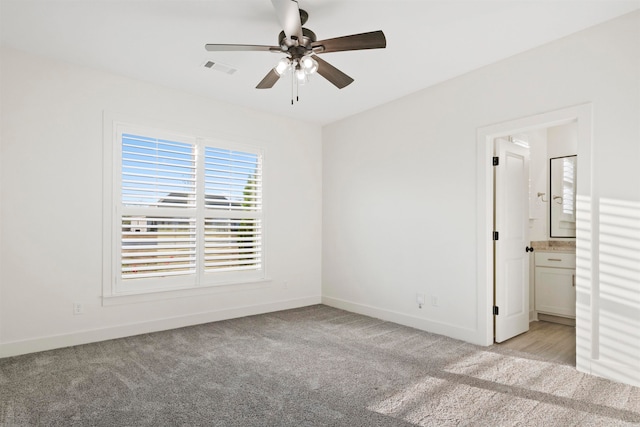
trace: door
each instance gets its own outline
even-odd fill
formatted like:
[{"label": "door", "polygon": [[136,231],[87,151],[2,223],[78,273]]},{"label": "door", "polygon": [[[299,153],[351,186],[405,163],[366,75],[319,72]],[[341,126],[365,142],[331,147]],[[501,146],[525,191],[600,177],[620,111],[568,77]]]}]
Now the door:
[{"label": "door", "polygon": [[529,150],[504,139],[496,139],[495,152],[499,162],[495,169],[494,181],[495,185],[494,208],[494,228],[498,233],[494,240],[494,299],[497,313],[494,317],[495,333],[495,342],[501,342],[529,330],[529,253],[526,249],[529,244]]}]

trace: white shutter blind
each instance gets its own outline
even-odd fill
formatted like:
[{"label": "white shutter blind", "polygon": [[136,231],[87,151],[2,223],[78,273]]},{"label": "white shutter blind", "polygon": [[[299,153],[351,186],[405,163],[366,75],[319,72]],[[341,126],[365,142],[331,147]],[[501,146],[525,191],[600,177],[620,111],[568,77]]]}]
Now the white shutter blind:
[{"label": "white shutter blind", "polygon": [[122,279],[157,277],[194,274],[196,270],[196,220],[192,218],[149,216],[132,216],[124,215],[122,219],[122,246],[121,255]]},{"label": "white shutter blind", "polygon": [[573,157],[563,158],[562,191],[563,194],[562,199],[562,213],[567,215],[571,220],[575,220],[575,214],[576,210],[575,205],[575,200],[576,174],[575,161]]},{"label": "white shutter blind", "polygon": [[205,230],[205,272],[224,271],[257,270],[262,267],[262,226],[261,221],[262,199],[262,183],[261,156],[256,154],[210,147],[205,148],[205,205],[206,209]]},{"label": "white shutter blind", "polygon": [[221,271],[232,271],[257,269],[261,268],[262,251],[261,240],[261,221],[257,219],[234,219],[208,218],[205,222],[205,268],[206,272]]},{"label": "white shutter blind", "polygon": [[128,134],[122,134],[122,202],[124,206],[147,206],[160,207],[164,206],[179,207],[195,207],[196,201],[196,163],[194,145],[188,143],[165,140]]},{"label": "white shutter blind", "polygon": [[176,217],[167,212],[167,208],[196,208],[196,165],[195,146],[189,143],[145,136],[123,133],[121,137],[122,162],[121,177],[121,197],[122,205],[121,228],[121,279],[131,279],[172,276],[194,274],[196,270],[196,230],[195,209],[191,209],[191,214]]},{"label": "white shutter blind", "polygon": [[205,187],[206,199],[205,204],[207,208],[249,211],[260,211],[262,206],[262,183],[261,160],[260,155],[242,152],[209,147],[205,148]]}]

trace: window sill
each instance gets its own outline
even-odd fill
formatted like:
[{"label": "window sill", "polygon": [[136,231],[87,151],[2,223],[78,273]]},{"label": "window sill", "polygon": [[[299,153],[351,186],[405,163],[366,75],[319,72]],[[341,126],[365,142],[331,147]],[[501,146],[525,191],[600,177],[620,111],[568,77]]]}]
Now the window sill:
[{"label": "window sill", "polygon": [[263,289],[265,284],[273,281],[269,278],[264,278],[245,282],[232,282],[206,286],[202,286],[183,289],[177,289],[159,290],[148,292],[141,292],[123,293],[112,295],[102,295],[102,306],[110,306],[146,302],[151,302],[171,299],[191,297],[217,294],[232,291]]}]

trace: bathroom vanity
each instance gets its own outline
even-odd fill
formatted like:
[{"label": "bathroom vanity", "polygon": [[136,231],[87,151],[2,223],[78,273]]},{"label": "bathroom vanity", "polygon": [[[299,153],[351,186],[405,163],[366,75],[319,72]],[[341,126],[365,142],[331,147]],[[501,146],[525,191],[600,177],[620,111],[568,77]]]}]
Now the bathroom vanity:
[{"label": "bathroom vanity", "polygon": [[567,251],[552,250],[548,251],[535,251],[535,309],[537,313],[563,317],[575,319],[576,313],[576,262],[575,251]]}]

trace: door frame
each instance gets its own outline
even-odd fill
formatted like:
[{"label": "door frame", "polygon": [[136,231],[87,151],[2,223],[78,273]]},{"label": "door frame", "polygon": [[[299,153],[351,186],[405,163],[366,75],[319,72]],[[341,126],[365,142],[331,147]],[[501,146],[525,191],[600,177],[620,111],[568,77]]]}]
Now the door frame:
[{"label": "door frame", "polygon": [[[578,131],[578,157],[580,161],[580,170],[578,174],[578,195],[590,204],[591,217],[598,215],[592,175],[592,104],[588,103],[478,128],[477,133],[477,228],[477,261],[477,289],[478,293],[477,324],[480,340],[479,344],[488,346],[494,344],[493,330],[494,325],[493,306],[494,290],[493,286],[494,274],[493,268],[494,262],[492,234],[493,230],[494,198],[492,158],[495,138],[561,125],[577,121]],[[592,255],[589,264],[582,264],[578,266],[577,276],[594,277],[598,263],[596,251],[591,251],[588,242],[576,237],[577,254],[583,250]],[[582,319],[579,311],[576,320],[577,325],[581,322],[590,323],[590,316]],[[577,215],[577,229],[581,229],[581,223],[589,219]],[[597,235],[598,230],[594,228],[594,223],[590,221],[591,225],[589,232],[592,236]],[[597,331],[592,330],[592,339],[598,338]],[[589,293],[597,291],[592,283]],[[591,307],[592,311],[598,307]]]}]

